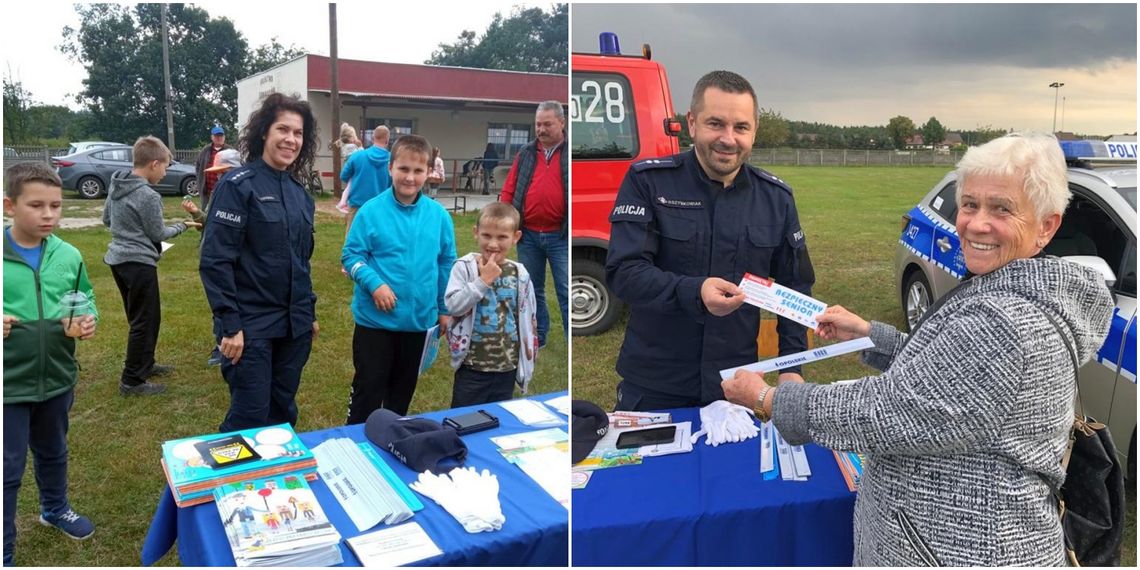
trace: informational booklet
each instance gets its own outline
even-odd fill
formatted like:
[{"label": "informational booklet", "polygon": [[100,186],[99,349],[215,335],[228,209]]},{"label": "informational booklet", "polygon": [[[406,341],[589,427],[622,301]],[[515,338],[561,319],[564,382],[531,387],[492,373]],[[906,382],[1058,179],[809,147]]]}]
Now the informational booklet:
[{"label": "informational booklet", "polygon": [[314,565],[334,565],[342,562],[338,545],[341,537],[323,511],[313,492],[304,478],[297,475],[285,475],[226,484],[214,490],[215,500],[237,566],[295,566],[304,563]]},{"label": "informational booklet", "polygon": [[745,294],[745,302],[775,314],[795,321],[813,330],[819,327],[815,317],[827,308],[827,304],[789,288],[780,285],[769,279],[745,273],[740,285]]},{"label": "informational booklet", "polygon": [[[204,435],[167,441],[162,444],[162,459],[172,488],[184,493],[212,489],[224,483],[252,479],[296,471],[311,471],[316,465],[316,459],[287,422],[275,426]],[[257,459],[250,459],[249,449],[256,453]]]},{"label": "informational booklet", "polygon": [[388,567],[401,566],[444,554],[416,521],[345,539],[346,543],[364,567]]},{"label": "informational booklet", "polygon": [[720,375],[723,381],[733,377],[737,370],[743,369],[759,373],[765,373],[796,365],[800,365],[818,361],[874,347],[874,343],[867,336],[817,348],[793,354],[766,360],[751,364],[721,370]]},{"label": "informational booklet", "polygon": [[440,331],[439,325],[435,325],[426,331],[425,343],[422,351],[419,369],[419,375],[424,374],[433,364],[438,354],[439,349]]},{"label": "informational booklet", "polygon": [[500,454],[509,462],[517,466],[557,501],[568,509],[570,488],[566,479],[566,469],[570,465],[569,436],[561,427],[537,431],[496,437],[491,439],[500,449]]}]

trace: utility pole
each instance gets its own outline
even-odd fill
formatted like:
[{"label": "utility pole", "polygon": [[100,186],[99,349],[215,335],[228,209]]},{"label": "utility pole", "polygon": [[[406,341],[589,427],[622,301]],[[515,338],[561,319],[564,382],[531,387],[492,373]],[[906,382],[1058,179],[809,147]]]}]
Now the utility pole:
[{"label": "utility pole", "polygon": [[[338,49],[336,4],[330,1],[329,8],[330,50],[331,82],[331,91],[330,95],[331,103],[332,128],[330,131],[335,141],[339,136],[339,130],[341,122],[340,115],[340,103],[338,79]],[[334,195],[339,198],[342,190],[339,173],[341,169],[341,150],[339,145],[333,144],[332,148]]]},{"label": "utility pole", "polygon": [[1048,86],[1055,89],[1055,101],[1052,131],[1055,135],[1056,131],[1057,107],[1058,102],[1059,89],[1065,85],[1064,83],[1060,82],[1053,82]]},{"label": "utility pole", "polygon": [[168,141],[167,140],[168,147],[172,152],[175,148],[175,135],[173,119],[172,98],[172,90],[170,77],[168,18],[168,4],[163,4],[161,15],[162,49],[164,76],[164,85],[166,117]]},{"label": "utility pole", "polygon": [[1065,115],[1065,109],[1066,97],[1062,97],[1061,118],[1061,130],[1064,131]]}]

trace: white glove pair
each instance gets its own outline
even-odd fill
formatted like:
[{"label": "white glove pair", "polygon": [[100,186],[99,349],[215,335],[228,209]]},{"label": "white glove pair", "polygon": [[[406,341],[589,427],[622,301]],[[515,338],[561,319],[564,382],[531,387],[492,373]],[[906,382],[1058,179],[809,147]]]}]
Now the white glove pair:
[{"label": "white glove pair", "polygon": [[700,412],[701,424],[701,430],[691,435],[691,442],[695,443],[703,435],[707,435],[706,444],[715,447],[722,443],[743,441],[758,436],[760,429],[754,424],[754,413],[751,409],[722,400],[718,400],[702,408]]},{"label": "white glove pair", "polygon": [[419,475],[417,481],[409,485],[412,489],[436,502],[450,514],[470,533],[499,530],[505,522],[498,497],[499,487],[497,477],[485,469],[480,473],[471,467],[453,469],[450,473],[443,475],[436,475],[427,470]]}]

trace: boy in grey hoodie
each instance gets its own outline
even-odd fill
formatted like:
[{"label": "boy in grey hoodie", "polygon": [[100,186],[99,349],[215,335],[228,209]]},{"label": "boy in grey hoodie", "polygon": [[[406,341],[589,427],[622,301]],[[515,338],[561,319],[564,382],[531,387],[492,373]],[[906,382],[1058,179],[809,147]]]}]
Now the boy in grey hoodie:
[{"label": "boy in grey hoodie", "polygon": [[133,169],[129,175],[113,175],[103,214],[103,223],[110,228],[112,236],[104,261],[111,267],[112,274],[121,294],[130,328],[120,387],[120,395],[153,395],[165,391],[165,385],[147,382],[149,377],[167,374],[174,368],[156,364],[154,356],[161,318],[157,263],[161,253],[161,242],[179,235],[189,227],[198,227],[194,222],[180,222],[164,227],[161,197],[148,185],[158,183],[164,176],[173,156],[162,141],[150,135],[137,140],[133,148]]}]

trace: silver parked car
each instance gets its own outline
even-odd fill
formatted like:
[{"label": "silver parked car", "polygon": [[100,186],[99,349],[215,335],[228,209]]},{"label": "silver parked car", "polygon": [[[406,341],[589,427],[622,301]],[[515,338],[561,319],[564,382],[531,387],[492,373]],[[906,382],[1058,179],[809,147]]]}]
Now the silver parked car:
[{"label": "silver parked car", "polygon": [[[130,171],[133,166],[133,150],[131,146],[119,145],[106,147],[98,147],[50,159],[56,168],[64,188],[77,190],[82,198],[93,199],[105,196],[112,174],[119,171]],[[198,192],[194,166],[172,161],[164,178],[152,187],[161,194],[188,195],[197,196]]]},{"label": "silver parked car", "polygon": [[[1111,288],[1117,304],[1108,338],[1093,360],[1079,370],[1079,385],[1085,413],[1108,425],[1132,481],[1135,475],[1136,426],[1136,221],[1136,165],[1104,171],[1069,167],[1068,178],[1073,197],[1054,238],[1045,249],[1045,253],[1058,256],[1094,256],[1103,260],[1114,275]],[[966,269],[955,225],[957,213],[955,173],[950,172],[904,217],[895,266],[899,293],[908,328],[913,327],[931,304],[958,284]]]}]

